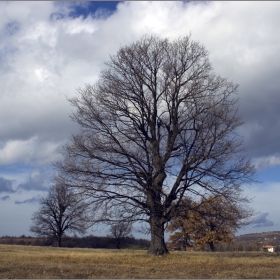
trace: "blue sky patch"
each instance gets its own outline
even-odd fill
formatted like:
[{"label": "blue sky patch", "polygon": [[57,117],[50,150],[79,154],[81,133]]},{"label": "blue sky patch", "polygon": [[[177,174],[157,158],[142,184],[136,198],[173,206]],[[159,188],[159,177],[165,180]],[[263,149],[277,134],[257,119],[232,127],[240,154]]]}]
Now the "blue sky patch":
[{"label": "blue sky patch", "polygon": [[88,2],[55,2],[55,5],[67,5],[70,11],[69,11],[67,15],[59,13],[54,13],[51,15],[51,19],[54,20],[59,20],[64,18],[65,17],[76,18],[81,16],[84,18],[88,17],[89,15],[93,16],[98,14],[99,11],[103,16],[107,17],[113,14],[116,11],[117,5],[121,2],[117,1],[90,1]]},{"label": "blue sky patch", "polygon": [[257,176],[257,181],[258,179],[261,183],[265,181],[266,182],[279,182],[280,180],[280,167],[278,164],[277,166],[273,166],[265,169],[263,170],[258,171]]}]

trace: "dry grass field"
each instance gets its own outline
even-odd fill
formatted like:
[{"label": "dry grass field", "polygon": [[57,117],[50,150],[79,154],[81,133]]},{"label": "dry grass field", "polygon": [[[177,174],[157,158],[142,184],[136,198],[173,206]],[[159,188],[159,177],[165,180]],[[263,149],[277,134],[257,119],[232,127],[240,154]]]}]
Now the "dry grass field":
[{"label": "dry grass field", "polygon": [[12,245],[0,245],[0,278],[16,278],[20,279],[29,278],[61,279],[80,278],[101,278],[118,279],[125,278],[171,278],[175,279],[192,278],[240,278],[260,278],[280,278],[280,256],[275,253],[251,252],[220,253],[190,252],[171,252],[168,256],[159,257],[146,255],[146,251],[136,250],[75,249],[65,248],[41,247]]}]

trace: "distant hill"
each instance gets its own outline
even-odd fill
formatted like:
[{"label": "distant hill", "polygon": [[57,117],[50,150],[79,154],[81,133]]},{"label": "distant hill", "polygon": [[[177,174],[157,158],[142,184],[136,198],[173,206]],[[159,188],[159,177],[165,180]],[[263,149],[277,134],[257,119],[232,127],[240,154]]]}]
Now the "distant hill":
[{"label": "distant hill", "polygon": [[280,231],[272,231],[270,232],[254,233],[246,234],[238,236],[235,237],[235,242],[238,243],[246,243],[248,244],[257,243],[261,245],[280,245]]}]

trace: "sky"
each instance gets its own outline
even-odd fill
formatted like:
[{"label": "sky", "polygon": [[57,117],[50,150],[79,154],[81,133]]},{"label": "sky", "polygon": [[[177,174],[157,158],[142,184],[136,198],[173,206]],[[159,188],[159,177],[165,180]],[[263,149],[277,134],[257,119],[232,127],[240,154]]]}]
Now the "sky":
[{"label": "sky", "polygon": [[[258,1],[183,2],[179,1],[84,2],[8,1],[0,3],[0,195],[0,236],[8,235],[12,236],[31,235],[29,229],[33,212],[38,209],[40,199],[46,195],[51,183],[51,176],[55,172],[51,163],[61,159],[60,149],[79,128],[69,119],[72,109],[67,99],[75,96],[78,88],[82,88],[87,84],[94,84],[105,62],[123,46],[141,38],[144,34],[152,34],[171,39],[191,34],[192,39],[203,44],[209,52],[209,57],[215,73],[239,84],[239,112],[244,123],[239,132],[243,137],[247,155],[256,169],[256,179],[260,181],[244,188],[244,194],[253,199],[250,205],[256,213],[251,224],[236,234],[272,231],[280,231],[280,77],[280,2]],[[104,235],[103,229],[92,229],[91,234]],[[134,231],[134,236],[142,236]]]}]

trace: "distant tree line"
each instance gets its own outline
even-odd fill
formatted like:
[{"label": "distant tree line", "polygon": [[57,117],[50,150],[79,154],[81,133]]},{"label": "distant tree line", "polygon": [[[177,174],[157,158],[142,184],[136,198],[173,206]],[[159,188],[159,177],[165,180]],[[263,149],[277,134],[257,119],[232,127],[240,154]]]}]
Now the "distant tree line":
[{"label": "distant tree line", "polygon": [[[218,252],[260,252],[262,247],[262,244],[255,242],[243,241],[245,242],[233,242],[235,241],[231,242],[233,243],[221,242],[215,245],[215,251]],[[193,243],[193,247],[188,247],[190,248],[186,250],[212,252],[211,247],[209,243],[204,243],[204,244],[197,246]],[[174,250],[178,250],[182,251],[186,249],[183,247],[174,247],[171,242],[168,242],[168,245],[169,249]],[[274,248],[274,252],[280,252],[280,245],[277,245],[271,244],[276,247]]]},{"label": "distant tree line", "polygon": [[[99,248],[112,249],[116,248],[116,241],[114,237],[104,236],[96,236],[90,235],[82,237],[72,236],[64,236],[63,241],[61,244],[61,247],[73,248],[77,247],[78,248]],[[12,236],[6,236],[8,235],[0,237],[0,244],[26,245],[37,246],[57,246],[56,242],[53,238],[41,237],[35,237],[27,236],[23,235],[18,237]],[[129,237],[124,237],[121,244],[123,246],[120,248],[142,249],[146,249],[150,246],[150,241],[145,239],[137,239],[131,236]]]},{"label": "distant tree line", "polygon": [[[261,249],[263,245],[257,242],[252,242],[246,241],[248,242],[242,242],[224,243],[220,243],[216,245],[216,251],[219,252],[236,252],[234,251],[241,252],[246,252],[261,251]],[[274,251],[275,252],[280,252],[280,246],[278,245],[276,245],[272,244],[275,246]],[[203,249],[205,251],[209,250],[209,247],[208,249],[206,245]]]},{"label": "distant tree line", "polygon": [[[62,243],[62,247],[71,248],[97,248],[112,249],[116,248],[116,244],[114,238],[107,236],[102,237],[98,236],[88,235],[90,236],[79,237],[75,237],[65,236]],[[18,237],[14,236],[9,236],[8,235],[0,237],[0,244],[22,245],[33,246],[57,246],[56,241],[50,238],[38,237],[34,237],[22,235]],[[252,242],[249,240],[240,242],[238,241],[233,241],[233,243],[222,242],[216,245],[216,252],[234,252],[261,251],[262,244],[256,242]],[[141,249],[145,250],[150,246],[150,241],[145,239],[139,239],[132,237],[126,237],[123,244],[122,248],[133,249]],[[210,251],[210,247],[206,243],[203,247],[199,248],[194,248],[194,250],[199,250]],[[280,252],[280,244],[270,242],[274,244],[270,245],[276,245],[275,252]],[[169,248],[170,243],[168,243]]]}]

